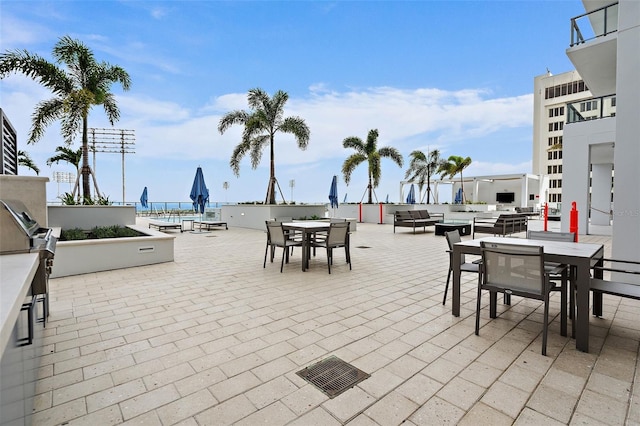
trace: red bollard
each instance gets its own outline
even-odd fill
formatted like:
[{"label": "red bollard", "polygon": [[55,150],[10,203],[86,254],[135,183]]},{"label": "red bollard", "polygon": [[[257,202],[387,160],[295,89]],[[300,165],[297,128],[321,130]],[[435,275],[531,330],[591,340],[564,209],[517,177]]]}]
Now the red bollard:
[{"label": "red bollard", "polygon": [[575,238],[574,242],[578,242],[578,215],[577,204],[574,200],[574,202],[572,202],[572,207],[570,213],[570,220],[569,231],[573,233],[574,233]]},{"label": "red bollard", "polygon": [[362,223],[362,203],[359,203],[359,222]]},{"label": "red bollard", "polygon": [[379,215],[380,219],[379,224],[383,224],[383,204],[381,201],[379,204]]},{"label": "red bollard", "polygon": [[545,203],[544,210],[544,231],[547,232],[548,230],[548,203]]}]

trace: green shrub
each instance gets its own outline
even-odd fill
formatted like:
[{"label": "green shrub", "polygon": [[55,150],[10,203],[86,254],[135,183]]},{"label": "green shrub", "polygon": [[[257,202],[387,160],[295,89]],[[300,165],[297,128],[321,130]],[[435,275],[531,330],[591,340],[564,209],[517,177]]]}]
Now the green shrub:
[{"label": "green shrub", "polygon": [[93,239],[113,238],[124,237],[135,237],[144,235],[144,234],[130,228],[117,225],[111,225],[113,226],[98,227],[94,227],[91,231],[87,231],[77,228],[65,230],[62,230],[60,240],[65,241]]},{"label": "green shrub", "polygon": [[60,239],[61,241],[84,240],[88,238],[87,233],[83,230],[79,228],[72,228],[74,229],[62,230],[61,232]]}]

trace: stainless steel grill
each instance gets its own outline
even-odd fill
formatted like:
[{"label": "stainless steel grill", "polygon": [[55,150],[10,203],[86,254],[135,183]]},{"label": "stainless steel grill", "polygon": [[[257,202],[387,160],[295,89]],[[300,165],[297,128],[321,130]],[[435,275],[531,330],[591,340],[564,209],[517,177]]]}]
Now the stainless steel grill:
[{"label": "stainless steel grill", "polygon": [[48,278],[50,274],[56,247],[57,239],[52,233],[52,229],[41,227],[32,217],[23,203],[16,200],[0,200],[0,254],[39,253],[40,263],[31,286],[31,293],[34,298],[39,298],[43,304],[43,317],[41,321],[45,322],[49,312],[48,291]]}]

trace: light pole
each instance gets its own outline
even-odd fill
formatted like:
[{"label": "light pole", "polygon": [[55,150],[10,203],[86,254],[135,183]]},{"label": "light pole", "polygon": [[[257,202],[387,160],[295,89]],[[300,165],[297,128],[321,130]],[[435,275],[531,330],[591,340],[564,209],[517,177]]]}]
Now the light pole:
[{"label": "light pole", "polygon": [[292,204],[294,200],[293,197],[293,192],[295,185],[295,181],[296,180],[292,179],[289,181],[289,185],[291,189],[291,200]]},{"label": "light pole", "polygon": [[227,191],[229,187],[229,183],[228,181],[224,181],[223,184],[223,188],[225,191],[225,203],[227,203]]},{"label": "light pole", "polygon": [[[57,187],[58,197],[58,199],[60,195],[59,184],[62,183],[74,183],[75,181],[75,176],[73,173],[65,172],[59,172],[55,171],[57,172],[53,172],[53,180],[57,183]],[[71,192],[71,187],[70,190]]]}]

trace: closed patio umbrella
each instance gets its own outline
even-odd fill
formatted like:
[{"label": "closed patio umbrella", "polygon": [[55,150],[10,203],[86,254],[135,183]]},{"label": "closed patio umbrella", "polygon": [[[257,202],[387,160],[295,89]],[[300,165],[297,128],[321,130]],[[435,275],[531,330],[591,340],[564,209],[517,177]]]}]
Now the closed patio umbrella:
[{"label": "closed patio umbrella", "polygon": [[329,198],[331,207],[334,209],[334,217],[335,215],[335,209],[339,207],[338,199],[337,180],[337,176],[334,175],[332,181],[329,194]]},{"label": "closed patio umbrella", "polygon": [[148,191],[146,186],[145,186],[141,196],[140,198],[141,206],[144,208],[148,208]]},{"label": "closed patio umbrella", "polygon": [[200,218],[202,221],[202,214],[204,213],[205,205],[209,200],[209,192],[206,186],[203,175],[201,167],[198,167],[196,173],[192,187],[190,197],[193,202],[193,206],[196,211],[200,213]]},{"label": "closed patio umbrella", "polygon": [[415,204],[415,191],[414,184],[411,184],[411,186],[406,201],[409,204]]}]

